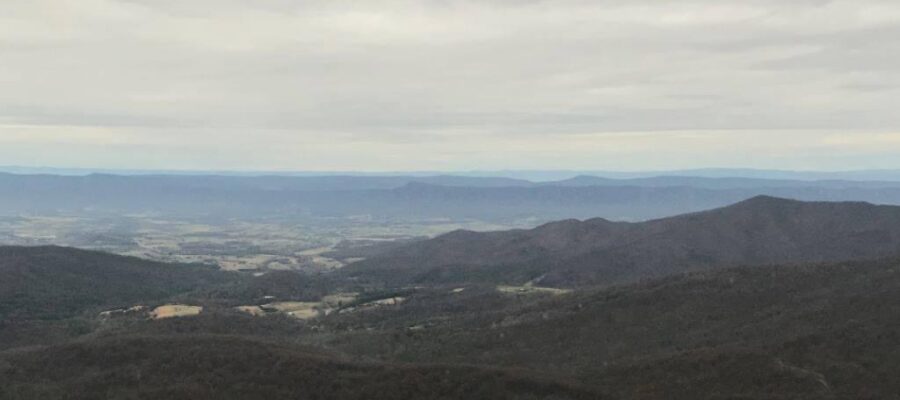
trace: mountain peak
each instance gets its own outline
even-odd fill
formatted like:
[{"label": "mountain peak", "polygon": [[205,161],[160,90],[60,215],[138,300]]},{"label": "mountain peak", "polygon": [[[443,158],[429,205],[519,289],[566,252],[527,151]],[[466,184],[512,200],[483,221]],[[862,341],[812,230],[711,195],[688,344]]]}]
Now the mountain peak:
[{"label": "mountain peak", "polygon": [[797,200],[766,195],[758,195],[724,208],[725,209],[748,209],[764,211],[765,210],[781,210],[786,208],[784,207],[798,207],[809,203]]},{"label": "mountain peak", "polygon": [[757,204],[761,205],[780,204],[797,204],[802,203],[801,201],[790,199],[766,195],[758,195],[738,203],[735,205],[744,204]]},{"label": "mountain peak", "polygon": [[[424,242],[396,254],[387,254],[355,264],[351,269],[377,271],[387,267],[393,276],[404,277],[428,276],[438,270],[450,282],[466,282],[476,269],[502,283],[520,283],[546,274],[543,284],[560,286],[601,285],[625,283],[692,270],[720,268],[738,265],[756,265],[801,262],[820,262],[897,256],[900,248],[900,207],[842,202],[806,202],[770,196],[756,196],[725,208],[637,223],[616,223],[598,219],[584,221],[564,220],[548,223],[533,229],[480,234],[457,232],[443,236],[440,242]],[[404,269],[411,272],[396,273]]]}]

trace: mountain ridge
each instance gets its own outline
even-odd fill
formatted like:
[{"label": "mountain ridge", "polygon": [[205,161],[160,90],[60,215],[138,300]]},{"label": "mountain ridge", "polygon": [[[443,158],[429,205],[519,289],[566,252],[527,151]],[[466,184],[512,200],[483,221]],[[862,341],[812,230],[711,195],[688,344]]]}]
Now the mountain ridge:
[{"label": "mountain ridge", "polygon": [[104,307],[128,307],[150,301],[159,301],[180,293],[184,293],[203,287],[231,282],[237,278],[235,274],[219,270],[215,267],[195,264],[169,264],[95,251],[55,246],[0,246],[0,274],[3,278],[0,282],[0,321],[26,319],[53,319],[73,316],[85,310],[98,310]]},{"label": "mountain ridge", "polygon": [[826,262],[900,255],[900,207],[878,205],[862,202],[805,202],[768,196],[756,196],[727,207],[636,223],[612,222],[601,218],[557,221],[528,230],[488,232],[455,232],[426,241],[414,243],[348,266],[345,272],[357,276],[395,274],[412,278],[411,283],[430,275],[440,280],[465,281],[467,274],[483,278],[486,272],[503,283],[520,283],[540,278],[540,283],[555,286],[575,286],[621,283],[689,270],[750,264],[754,265],[799,262]]},{"label": "mountain ridge", "polygon": [[266,176],[254,177],[228,176],[129,176],[107,175],[70,176],[0,174],[0,215],[95,215],[151,213],[170,216],[211,217],[217,218],[273,216],[296,219],[360,215],[389,219],[430,219],[434,218],[473,219],[503,223],[527,220],[547,221],[600,216],[613,220],[639,221],[719,207],[759,194],[808,200],[847,201],[865,200],[876,203],[900,205],[900,182],[838,184],[792,181],[775,184],[753,179],[719,181],[708,178],[691,178],[684,182],[660,178],[621,180],[598,178],[603,184],[574,185],[563,183],[539,183],[498,178],[477,178],[448,176],[416,177],[323,176],[317,177]]}]

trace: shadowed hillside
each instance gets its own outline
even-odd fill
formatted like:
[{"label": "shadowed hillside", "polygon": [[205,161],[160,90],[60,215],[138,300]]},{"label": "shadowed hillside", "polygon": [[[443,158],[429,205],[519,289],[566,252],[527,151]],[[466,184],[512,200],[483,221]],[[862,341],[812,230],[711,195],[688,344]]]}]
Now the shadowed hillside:
[{"label": "shadowed hillside", "polygon": [[900,365],[900,261],[888,260],[819,265],[748,267],[684,274],[632,285],[546,296],[487,292],[468,286],[462,293],[430,291],[411,298],[401,307],[371,314],[339,315],[324,322],[338,333],[324,336],[329,347],[388,360],[413,362],[430,361],[525,367],[556,376],[574,377],[625,398],[670,399],[744,398],[749,399],[886,399],[897,398],[900,388],[894,376]]},{"label": "shadowed hillside", "polygon": [[0,247],[0,308],[0,320],[35,319],[53,319],[69,317],[87,309],[97,310],[102,308],[127,307],[145,302],[159,301],[177,294],[232,281],[238,278],[235,274],[223,272],[213,267],[197,265],[178,265],[161,263],[97,252],[58,247]]},{"label": "shadowed hillside", "polygon": [[[48,399],[67,398],[236,398],[505,398],[518,399],[615,398],[677,399],[889,399],[900,391],[895,379],[900,349],[900,275],[896,259],[817,265],[747,267],[688,273],[612,288],[529,292],[505,291],[491,285],[424,286],[380,294],[406,297],[401,304],[355,311],[351,308],[309,320],[298,320],[282,315],[250,316],[229,306],[273,290],[284,296],[313,296],[309,283],[279,275],[252,282],[215,282],[177,296],[190,303],[214,297],[227,305],[210,309],[199,316],[158,320],[129,315],[108,319],[89,313],[73,319],[7,322],[12,331],[29,329],[42,340],[22,341],[22,347],[0,350],[0,398]],[[111,260],[108,274],[115,275],[116,264],[129,271],[128,258],[59,248],[37,248],[49,254],[68,254],[72,260]],[[38,253],[30,256],[33,264],[55,259]],[[380,297],[373,292],[361,294],[362,302]],[[61,280],[61,290],[79,280]],[[80,333],[68,325],[85,322]],[[35,294],[26,285],[19,292]],[[168,268],[152,262],[148,267]]]},{"label": "shadowed hillside", "polygon": [[517,399],[526,400],[549,399],[599,399],[598,393],[504,371],[466,367],[438,366],[408,366],[353,363],[296,348],[243,339],[200,335],[188,337],[123,337],[53,346],[35,350],[0,353],[0,398],[19,399],[83,399],[116,398],[213,400],[224,399],[360,399]]}]

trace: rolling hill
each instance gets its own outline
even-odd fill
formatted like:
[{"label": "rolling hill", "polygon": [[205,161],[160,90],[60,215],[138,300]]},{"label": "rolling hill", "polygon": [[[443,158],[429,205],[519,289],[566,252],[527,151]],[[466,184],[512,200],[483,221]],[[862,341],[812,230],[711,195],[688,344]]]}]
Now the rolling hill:
[{"label": "rolling hill", "polygon": [[389,361],[467,363],[528,368],[554,376],[577,378],[619,398],[666,399],[897,399],[900,387],[894,376],[900,362],[900,259],[873,261],[732,268],[683,274],[610,288],[576,290],[567,294],[509,294],[467,285],[463,291],[425,290],[409,299],[402,307],[366,314],[337,315],[323,322],[328,328],[322,336],[327,347]]},{"label": "rolling hill", "polygon": [[160,301],[177,294],[234,281],[238,278],[235,274],[224,272],[210,266],[167,264],[98,252],[51,246],[33,247],[0,246],[0,308],[0,321],[55,319],[67,318],[86,310],[98,310],[104,308],[127,307],[144,302]]},{"label": "rolling hill", "polygon": [[[88,399],[109,396],[124,398],[337,398],[410,398],[593,399],[600,398],[689,399],[892,399],[900,389],[894,379],[900,357],[900,320],[900,261],[889,260],[729,268],[683,273],[615,287],[578,289],[570,292],[506,292],[488,284],[425,285],[403,291],[407,300],[398,305],[357,312],[338,312],[305,322],[275,315],[256,317],[239,312],[227,301],[196,317],[155,320],[135,316],[107,320],[78,310],[97,310],[97,302],[59,314],[80,316],[31,326],[35,336],[46,335],[41,341],[26,341],[16,348],[0,333],[0,398]],[[21,278],[1,289],[38,299],[49,290],[66,293],[69,299],[93,298],[84,281],[135,283],[127,294],[95,288],[115,301],[144,301],[173,293],[189,302],[205,300],[212,289],[219,296],[235,295],[238,301],[274,290],[298,296],[311,289],[303,279],[288,283],[283,275],[256,281],[246,289],[216,273],[190,271],[191,266],[168,265],[74,249],[46,248],[3,248],[5,271],[22,275],[32,271],[46,283]],[[768,227],[774,223],[759,218],[777,209],[781,230],[805,220],[803,232],[816,225],[826,231],[853,222],[857,228],[867,209],[872,220],[887,218],[892,209],[862,204],[814,204],[762,198],[727,208],[678,218],[718,220],[724,226],[750,219]],[[573,236],[549,235],[542,244],[564,249],[585,233],[576,230]],[[53,335],[46,332],[79,320],[91,322],[84,331]],[[847,207],[856,210],[854,222],[848,217],[819,221],[828,212],[835,214]],[[569,232],[570,220],[544,228],[546,232]],[[0,321],[14,331],[26,320]],[[47,318],[44,306],[31,309]],[[63,302],[50,305],[67,311]]]},{"label": "rolling hill", "polygon": [[687,271],[731,266],[807,262],[818,262],[885,257],[900,254],[900,207],[855,203],[804,202],[763,196],[759,196],[724,208],[639,223],[614,222],[599,218],[584,221],[568,220],[550,223],[533,229],[481,233],[466,231],[457,231],[427,241],[414,243],[348,266],[341,273],[362,279],[383,280],[391,283],[490,282],[568,287],[624,283]]}]

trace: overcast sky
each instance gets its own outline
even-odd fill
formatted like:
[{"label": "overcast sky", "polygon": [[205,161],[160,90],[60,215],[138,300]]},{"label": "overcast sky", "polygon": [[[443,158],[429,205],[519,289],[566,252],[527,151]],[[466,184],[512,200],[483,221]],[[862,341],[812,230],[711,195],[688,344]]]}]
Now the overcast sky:
[{"label": "overcast sky", "polygon": [[824,169],[900,168],[900,0],[778,0],[482,1],[94,0],[0,0],[0,165],[118,168],[276,170],[655,169],[709,167]]}]

